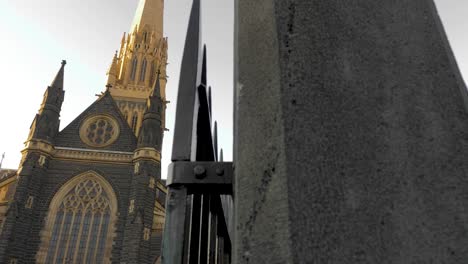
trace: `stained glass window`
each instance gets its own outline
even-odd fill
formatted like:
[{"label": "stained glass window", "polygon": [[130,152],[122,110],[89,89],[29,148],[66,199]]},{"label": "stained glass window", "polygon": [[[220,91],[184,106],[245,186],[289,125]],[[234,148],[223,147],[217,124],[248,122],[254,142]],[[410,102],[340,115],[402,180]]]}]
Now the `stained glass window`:
[{"label": "stained glass window", "polygon": [[80,136],[83,142],[90,146],[97,147],[103,147],[108,145],[114,142],[117,138],[119,134],[119,127],[117,122],[113,117],[101,115],[103,116],[97,115],[86,119],[82,125],[80,129]]},{"label": "stained glass window", "polygon": [[106,252],[111,252],[105,248],[110,246],[111,242],[110,236],[112,220],[116,213],[108,193],[103,186],[98,178],[91,174],[86,176],[80,181],[75,184],[58,204],[58,208],[51,208],[48,217],[48,221],[53,221],[47,225],[50,226],[50,241],[43,241],[43,250],[46,254],[42,260],[39,258],[38,263],[108,263],[110,256],[106,256]]},{"label": "stained glass window", "polygon": [[105,144],[106,143],[112,138],[114,133],[115,133],[114,128],[112,124],[109,120],[102,118],[101,119],[97,119],[93,122],[87,127],[86,135],[89,141],[97,145]]}]

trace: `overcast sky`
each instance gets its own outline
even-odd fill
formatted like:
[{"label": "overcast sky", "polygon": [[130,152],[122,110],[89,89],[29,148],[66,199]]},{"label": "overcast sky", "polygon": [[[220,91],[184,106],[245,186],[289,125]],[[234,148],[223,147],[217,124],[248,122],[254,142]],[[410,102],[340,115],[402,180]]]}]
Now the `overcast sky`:
[{"label": "overcast sky", "polygon": [[[3,168],[17,168],[21,157],[20,151],[28,134],[30,125],[40,105],[45,88],[50,84],[58,69],[62,59],[66,59],[65,87],[66,93],[61,115],[61,129],[67,125],[96,99],[95,94],[103,91],[106,83],[106,72],[115,51],[119,47],[122,34],[128,31],[139,0],[0,0],[0,48],[2,55],[0,62],[0,125],[0,154],[6,152]],[[219,136],[220,146],[225,148],[225,160],[232,159],[232,114],[233,0],[203,0],[203,38],[208,47],[208,83],[213,86],[213,118],[219,121]],[[172,145],[172,134],[181,58],[191,0],[165,0],[165,17],[164,34],[169,39],[167,99],[172,102],[167,109],[167,127],[171,130],[165,134],[163,149],[163,178],[165,178]],[[468,79],[468,0],[437,0],[436,2],[450,41],[463,75]]]}]

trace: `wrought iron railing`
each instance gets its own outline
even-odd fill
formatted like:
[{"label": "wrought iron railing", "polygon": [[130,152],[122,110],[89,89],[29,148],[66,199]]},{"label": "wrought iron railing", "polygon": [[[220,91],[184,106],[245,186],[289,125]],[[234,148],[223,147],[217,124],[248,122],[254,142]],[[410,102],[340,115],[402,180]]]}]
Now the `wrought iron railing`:
[{"label": "wrought iron railing", "polygon": [[228,229],[230,219],[226,218],[226,212],[233,209],[230,200],[230,196],[232,188],[232,163],[228,162],[177,162],[170,166],[169,194],[166,206],[166,224],[163,241],[163,263],[231,263],[231,241]]},{"label": "wrought iron railing", "polygon": [[169,167],[167,182],[168,190],[168,196],[166,202],[166,219],[163,237],[162,263],[169,264],[193,263],[204,264],[220,264],[231,263],[231,250],[232,202],[232,188],[233,168],[231,162],[222,162],[222,156],[218,162],[217,131],[216,121],[212,131],[211,104],[211,88],[207,89],[206,66],[206,46],[202,52],[200,38],[200,0],[194,0],[189,22],[181,70],[178,94],[176,116],[172,154],[172,163]]}]

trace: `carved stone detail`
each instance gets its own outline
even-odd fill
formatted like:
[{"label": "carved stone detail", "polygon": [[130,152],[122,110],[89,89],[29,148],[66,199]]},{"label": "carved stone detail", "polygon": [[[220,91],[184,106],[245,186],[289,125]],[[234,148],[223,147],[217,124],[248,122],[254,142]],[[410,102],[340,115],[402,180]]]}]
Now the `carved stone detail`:
[{"label": "carved stone detail", "polygon": [[104,147],[109,145],[113,143],[118,138],[120,131],[119,125],[116,120],[112,117],[108,115],[96,115],[90,117],[85,120],[81,126],[80,131],[80,137],[83,142],[88,145],[94,147]]},{"label": "carved stone detail", "polygon": [[34,200],[34,197],[33,196],[29,196],[27,201],[25,205],[25,208],[30,209],[32,208]]},{"label": "carved stone detail", "polygon": [[39,162],[40,167],[44,167],[46,160],[46,156],[42,155],[41,154],[38,160],[38,164]]},{"label": "carved stone detail", "polygon": [[133,159],[135,160],[146,159],[155,161],[160,163],[161,159],[161,153],[153,148],[139,148],[134,152],[134,156]]},{"label": "carved stone detail", "polygon": [[130,200],[129,211],[129,213],[133,213],[135,208],[135,202],[134,204],[135,201],[134,200]]}]

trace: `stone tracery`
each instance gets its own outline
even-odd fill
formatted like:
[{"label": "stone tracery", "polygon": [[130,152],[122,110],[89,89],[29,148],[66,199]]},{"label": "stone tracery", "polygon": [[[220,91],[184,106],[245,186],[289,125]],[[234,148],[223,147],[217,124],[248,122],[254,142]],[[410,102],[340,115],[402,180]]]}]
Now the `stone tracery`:
[{"label": "stone tracery", "polygon": [[110,247],[112,236],[113,222],[116,212],[115,203],[112,190],[107,186],[104,185],[102,179],[91,173],[80,177],[79,180],[73,179],[62,188],[58,193],[51,204],[47,225],[48,229],[43,235],[42,255],[39,259],[39,263],[107,263],[110,258],[110,251],[105,249]]}]

